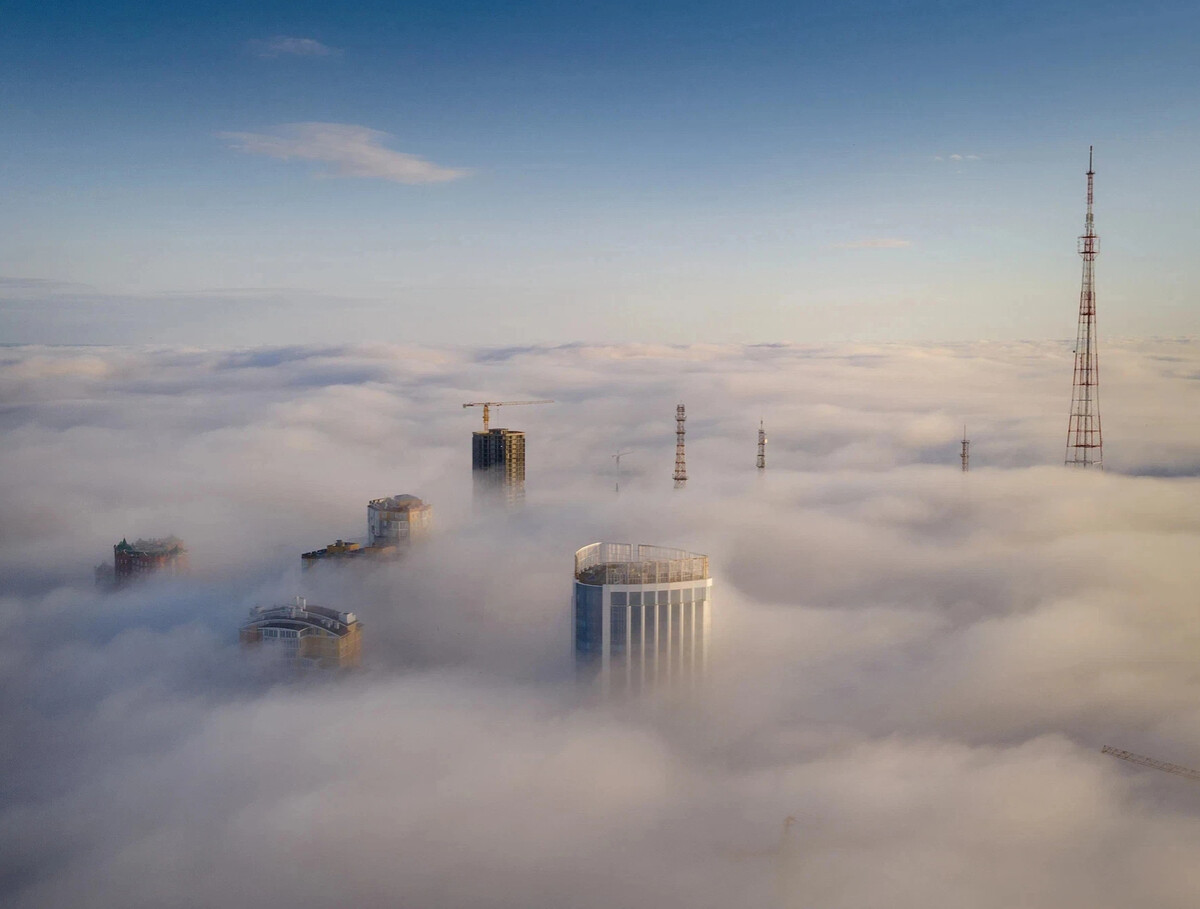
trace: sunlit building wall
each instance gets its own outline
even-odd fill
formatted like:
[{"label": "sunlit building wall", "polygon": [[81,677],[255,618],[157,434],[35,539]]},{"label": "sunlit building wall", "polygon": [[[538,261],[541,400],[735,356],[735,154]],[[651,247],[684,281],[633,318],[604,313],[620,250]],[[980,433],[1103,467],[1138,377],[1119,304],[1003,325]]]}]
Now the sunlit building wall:
[{"label": "sunlit building wall", "polygon": [[368,547],[384,547],[388,546],[403,547],[421,540],[427,535],[432,525],[432,506],[425,503],[418,497],[406,493],[394,496],[371,500],[368,505]]},{"label": "sunlit building wall", "polygon": [[325,607],[309,605],[304,597],[296,597],[293,604],[252,609],[249,621],[240,628],[239,638],[243,645],[265,648],[281,662],[303,668],[328,669],[356,667],[361,659],[362,627],[354,613],[346,613]]},{"label": "sunlit building wall", "polygon": [[523,504],[525,492],[525,432],[500,428],[472,434],[472,462],[476,503],[485,504],[493,503],[513,507]]}]

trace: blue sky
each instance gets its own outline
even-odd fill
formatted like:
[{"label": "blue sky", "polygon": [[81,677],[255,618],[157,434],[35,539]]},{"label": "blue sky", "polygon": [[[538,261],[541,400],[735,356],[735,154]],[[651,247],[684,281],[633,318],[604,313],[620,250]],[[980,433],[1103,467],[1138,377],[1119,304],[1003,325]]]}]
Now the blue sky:
[{"label": "blue sky", "polygon": [[782,341],[1072,337],[1087,145],[1096,144],[1101,335],[1194,335],[1196,218],[1200,11],[1195,4],[846,2],[835,7],[778,3],[480,4],[193,4],[181,9],[149,4],[8,3],[0,43],[0,337],[8,342],[261,344],[331,339],[512,344],[577,340]]}]

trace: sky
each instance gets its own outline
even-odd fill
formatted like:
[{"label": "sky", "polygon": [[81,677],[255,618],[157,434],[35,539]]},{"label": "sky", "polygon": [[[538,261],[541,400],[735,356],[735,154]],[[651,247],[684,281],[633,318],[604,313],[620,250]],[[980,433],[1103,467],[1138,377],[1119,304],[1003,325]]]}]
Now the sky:
[{"label": "sky", "polygon": [[647,3],[33,3],[7,3],[0,46],[0,340],[8,343],[256,345],[379,341],[428,344],[798,342],[1073,338],[1087,149],[1096,145],[1099,325],[1102,337],[1188,337],[1197,331],[1192,253],[1199,239],[1189,200],[1200,191],[1192,160],[1198,137],[1200,10],[1191,2],[1043,2]]},{"label": "sky", "polygon": [[[572,345],[473,350],[376,344],[235,349],[32,346],[0,350],[0,786],[0,902],[7,907],[327,907],[796,907],[1193,909],[1197,890],[1198,784],[1103,755],[1103,744],[1200,767],[1200,639],[1194,594],[1200,582],[1200,428],[1177,415],[1200,409],[1200,344],[1194,341],[1113,341],[1105,359],[1106,471],[1061,467],[1068,348],[1045,340],[944,344],[730,345]],[[666,689],[637,702],[597,702],[572,676],[570,599],[574,549],[595,540],[672,545],[709,555],[713,575],[711,669],[694,699]],[[238,648],[236,629],[253,608],[297,596],[357,613],[364,626],[363,667],[349,675],[295,678],[277,674]],[[468,436],[480,415],[459,405],[488,390],[557,400],[496,415],[528,432],[527,506],[512,515],[473,512]],[[435,534],[403,562],[301,574],[298,555],[336,539],[362,539],[368,499],[407,491],[433,504]],[[120,538],[176,533],[187,543],[192,572],[104,594],[91,575]],[[688,403],[688,486],[673,490],[674,405]],[[765,473],[753,467],[759,417],[769,435]],[[958,438],[968,423],[973,469],[959,471]],[[627,449],[616,495],[611,451]]]}]

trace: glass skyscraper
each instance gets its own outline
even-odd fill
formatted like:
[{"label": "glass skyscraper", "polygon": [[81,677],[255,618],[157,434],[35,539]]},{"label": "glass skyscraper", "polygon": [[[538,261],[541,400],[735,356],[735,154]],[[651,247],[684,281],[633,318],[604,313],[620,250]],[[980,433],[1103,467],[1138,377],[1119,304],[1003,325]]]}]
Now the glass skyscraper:
[{"label": "glass skyscraper", "polygon": [[581,677],[596,680],[607,694],[635,693],[660,684],[692,685],[706,670],[711,625],[712,585],[707,556],[664,547],[596,542],[577,550],[575,557],[575,581],[573,602],[576,667]]}]

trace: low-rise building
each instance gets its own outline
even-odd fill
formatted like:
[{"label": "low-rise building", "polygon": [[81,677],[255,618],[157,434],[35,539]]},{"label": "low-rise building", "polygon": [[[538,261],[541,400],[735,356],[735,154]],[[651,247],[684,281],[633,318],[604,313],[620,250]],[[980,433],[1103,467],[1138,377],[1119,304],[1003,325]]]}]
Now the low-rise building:
[{"label": "low-rise building", "polygon": [[322,549],[301,553],[302,567],[307,569],[321,561],[341,561],[357,559],[368,555],[367,551],[360,544],[339,539]]},{"label": "low-rise building", "polygon": [[333,669],[356,667],[360,663],[362,626],[355,614],[308,604],[305,598],[297,596],[293,604],[254,608],[247,623],[241,627],[239,637],[243,645],[270,648],[270,652],[282,662],[305,668]]}]

